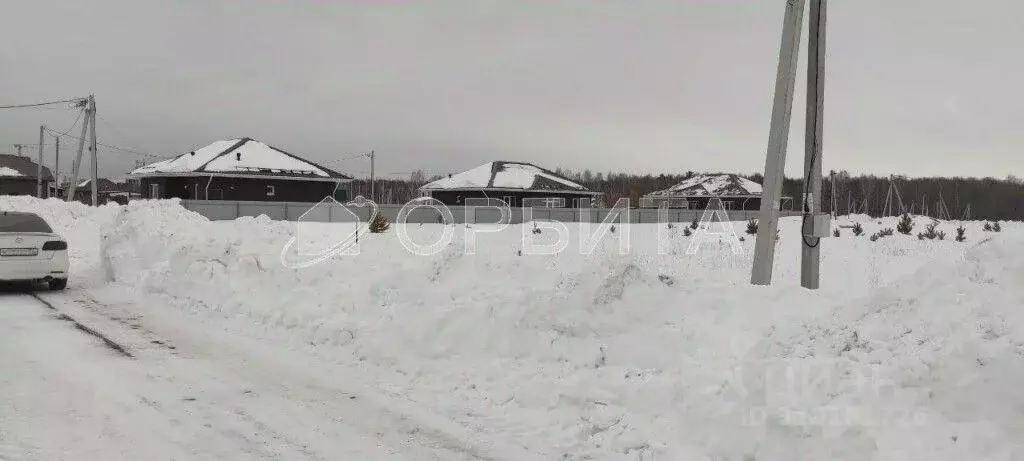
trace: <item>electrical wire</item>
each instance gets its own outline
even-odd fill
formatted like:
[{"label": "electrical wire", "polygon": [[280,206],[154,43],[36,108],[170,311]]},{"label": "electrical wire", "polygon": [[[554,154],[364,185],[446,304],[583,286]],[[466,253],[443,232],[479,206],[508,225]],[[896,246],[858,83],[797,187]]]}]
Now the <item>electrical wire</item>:
[{"label": "electrical wire", "polygon": [[[73,130],[74,130],[77,125],[81,120],[84,113],[85,113],[84,107],[79,113],[77,117],[70,128],[61,133],[53,133],[58,137],[66,136]],[[52,134],[54,130],[46,129],[46,131],[51,131]]]},{"label": "electrical wire", "polygon": [[36,107],[59,104],[72,103],[80,104],[87,99],[84,98],[74,98],[65,100],[45,102],[41,103],[26,104],[10,105],[6,105],[0,106],[0,109],[4,109],[27,108]]},{"label": "electrical wire", "polygon": [[[105,148],[126,153],[134,154],[139,156],[148,157],[155,157],[159,158],[159,156],[153,154],[120,147],[102,143],[96,142],[97,146],[105,147]],[[81,138],[77,136],[66,134],[61,135],[55,131],[47,128],[46,130],[53,134],[57,134],[61,137],[65,137],[70,138],[77,140],[81,140]]]}]

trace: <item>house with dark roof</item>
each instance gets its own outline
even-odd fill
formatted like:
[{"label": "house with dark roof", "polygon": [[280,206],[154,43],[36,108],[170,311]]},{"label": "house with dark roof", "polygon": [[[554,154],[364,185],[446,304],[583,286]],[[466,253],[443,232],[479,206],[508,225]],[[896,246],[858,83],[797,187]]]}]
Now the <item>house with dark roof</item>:
[{"label": "house with dark roof", "polygon": [[346,200],[347,190],[341,187],[353,178],[251,138],[240,138],[217,141],[196,150],[133,170],[128,178],[140,180],[141,197],[151,199],[176,198],[198,200],[216,200],[317,202],[329,196],[342,201]]},{"label": "house with dark roof", "polygon": [[501,199],[512,207],[587,208],[593,206],[594,200],[601,193],[590,191],[585,187],[553,172],[530,163],[505,161],[492,161],[472,169],[433,181],[419,188],[421,195],[432,197],[447,205],[464,205],[467,198],[482,198]]},{"label": "house with dark roof", "polygon": [[[665,205],[670,208],[693,209],[705,209],[712,199],[719,199],[726,210],[756,210],[760,209],[762,186],[756,182],[735,174],[699,174],[686,179],[670,188],[649,193],[641,198],[641,208],[657,208]],[[787,205],[791,206],[792,197],[782,197],[783,209]]]},{"label": "house with dark roof", "polygon": [[[24,195],[37,196],[37,191],[38,164],[34,162],[28,157],[6,154],[0,154],[0,195]],[[54,178],[49,168],[43,166],[43,198],[49,197],[51,190],[51,184]]]}]

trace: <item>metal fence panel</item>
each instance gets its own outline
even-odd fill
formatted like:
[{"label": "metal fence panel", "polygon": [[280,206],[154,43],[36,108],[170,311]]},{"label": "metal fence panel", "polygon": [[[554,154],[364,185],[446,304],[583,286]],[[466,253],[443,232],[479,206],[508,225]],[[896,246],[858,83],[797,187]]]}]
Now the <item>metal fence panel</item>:
[{"label": "metal fence panel", "polygon": [[[317,222],[350,222],[353,214],[364,223],[370,219],[370,207],[347,207],[337,204],[323,204],[317,207],[315,203],[199,200],[181,200],[182,206],[213,220],[232,220],[242,216],[254,216],[265,215],[274,220],[307,220]],[[514,224],[523,223],[527,215],[532,213],[532,220],[546,220],[566,222],[578,222],[583,218],[592,223],[603,223],[611,213],[612,209],[532,208],[528,209],[513,207],[510,211],[510,221]],[[407,223],[439,223],[440,214],[437,210],[427,207],[419,207],[409,214]],[[700,219],[705,210],[667,209],[666,222],[690,222],[695,219]],[[629,222],[650,224],[659,222],[659,209],[629,209]],[[727,210],[730,221],[743,221],[758,217],[758,210]],[[378,206],[378,212],[392,222],[396,221],[401,205],[387,204]],[[477,222],[497,222],[499,212],[493,209],[477,208]],[[454,206],[449,208],[455,223],[466,223],[466,207]],[[779,216],[796,216],[798,212],[782,211]]]}]

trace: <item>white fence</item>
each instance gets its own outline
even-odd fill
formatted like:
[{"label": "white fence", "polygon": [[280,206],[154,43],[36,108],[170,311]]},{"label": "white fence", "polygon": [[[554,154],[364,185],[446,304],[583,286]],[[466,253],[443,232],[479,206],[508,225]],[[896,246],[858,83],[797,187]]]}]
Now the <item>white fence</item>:
[{"label": "white fence", "polygon": [[[338,204],[316,206],[314,203],[199,200],[181,200],[182,207],[200,214],[211,220],[232,220],[240,217],[265,215],[274,220],[325,222],[350,222],[356,217],[362,222],[369,220],[371,209],[364,207],[348,207]],[[532,220],[600,223],[614,210],[601,208],[529,208],[512,207],[510,211],[510,223],[523,223],[526,216],[532,211]],[[629,209],[629,223],[688,222],[700,217],[704,210],[665,209]],[[482,207],[474,208],[467,221],[467,207],[452,205],[449,209],[456,223],[495,223],[501,218],[498,209]],[[438,223],[443,222],[441,213],[432,208],[420,207],[410,211],[407,223]],[[378,206],[379,212],[390,221],[395,222],[402,205],[383,204]],[[739,211],[727,211],[731,221],[742,221],[757,217],[758,211],[753,210]],[[659,220],[659,211],[665,212],[665,219]],[[797,214],[783,211],[782,216]]]}]

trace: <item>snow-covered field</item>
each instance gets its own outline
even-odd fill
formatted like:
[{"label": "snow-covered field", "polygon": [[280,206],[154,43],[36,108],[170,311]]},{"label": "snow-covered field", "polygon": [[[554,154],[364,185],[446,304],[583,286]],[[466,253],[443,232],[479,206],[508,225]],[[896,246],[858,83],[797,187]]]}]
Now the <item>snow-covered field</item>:
[{"label": "snow-covered field", "polygon": [[[872,242],[866,236],[897,221],[858,217],[867,235],[855,237],[847,230],[822,242],[822,289],[810,292],[799,287],[799,221],[782,221],[773,286],[756,288],[748,283],[754,239],[746,235],[741,256],[724,246],[711,243],[690,256],[683,225],[631,225],[631,252],[617,253],[616,231],[587,256],[576,251],[580,228],[570,225],[573,242],[559,255],[522,255],[522,226],[478,236],[475,255],[463,252],[465,225],[457,225],[453,243],[434,256],[411,256],[392,232],[360,236],[360,254],[339,256],[307,269],[288,269],[279,262],[280,249],[295,232],[295,224],[258,218],[213,223],[169,201],[98,207],[4,196],[0,208],[41,212],[70,242],[73,278],[67,296],[99,300],[102,310],[140,317],[149,329],[224,344],[258,344],[308,373],[365,397],[384,412],[403,415],[431,434],[468,447],[465,452],[484,459],[769,460],[786,459],[905,460],[1024,459],[1024,247],[1024,224],[1003,222],[1002,233],[983,232],[981,222],[966,222],[967,242],[953,242],[955,222],[940,223],[947,240],[924,240],[898,234]],[[409,235],[423,243],[442,232],[438,225],[412,225]],[[338,230],[325,223],[316,231],[327,242]],[[659,255],[657,233],[666,232],[668,245]],[[537,235],[524,231],[531,238],[555,238],[550,230]],[[344,453],[320,452],[322,458],[337,459]],[[931,220],[918,218],[915,234]]]}]

